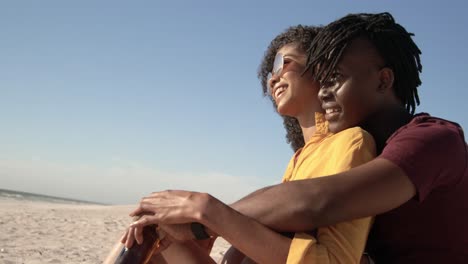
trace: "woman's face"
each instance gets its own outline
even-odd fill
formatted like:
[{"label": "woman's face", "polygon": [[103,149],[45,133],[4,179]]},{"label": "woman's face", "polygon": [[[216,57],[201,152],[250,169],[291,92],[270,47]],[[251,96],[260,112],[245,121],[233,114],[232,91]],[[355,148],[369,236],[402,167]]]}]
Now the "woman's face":
[{"label": "woman's face", "polygon": [[[276,69],[272,69],[273,74],[268,81],[269,93],[276,104],[278,113],[285,116],[299,117],[306,114],[314,114],[314,112],[322,112],[321,105],[318,99],[319,83],[314,81],[310,72],[303,73],[307,59],[305,53],[297,45],[292,43],[284,46],[279,49],[275,60]],[[283,64],[279,63],[283,58]]]}]

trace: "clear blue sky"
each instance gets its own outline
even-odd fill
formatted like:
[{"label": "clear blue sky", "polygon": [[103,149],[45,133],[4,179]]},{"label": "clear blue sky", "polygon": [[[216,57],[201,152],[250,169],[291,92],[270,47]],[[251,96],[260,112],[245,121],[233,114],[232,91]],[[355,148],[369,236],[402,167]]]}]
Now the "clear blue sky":
[{"label": "clear blue sky", "polygon": [[278,182],[292,153],[284,138],[284,130],[269,101],[262,97],[256,71],[265,50],[272,38],[289,26],[300,24],[316,25],[328,23],[349,13],[389,11],[407,30],[416,34],[415,39],[422,51],[423,72],[420,93],[422,103],[418,110],[453,120],[468,128],[468,86],[465,80],[468,73],[468,31],[467,4],[463,1],[377,1],[373,0],[293,1],[44,1],[1,1],[0,6],[0,175],[0,188],[10,189],[110,203],[132,203],[152,191],[168,189],[190,189],[209,192],[226,201],[231,201],[256,188]]}]

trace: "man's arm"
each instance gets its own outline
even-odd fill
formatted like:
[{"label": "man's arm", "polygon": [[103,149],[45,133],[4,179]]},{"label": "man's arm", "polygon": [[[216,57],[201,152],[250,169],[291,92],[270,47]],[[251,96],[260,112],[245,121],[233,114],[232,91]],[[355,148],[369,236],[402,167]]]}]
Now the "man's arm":
[{"label": "man's arm", "polygon": [[233,208],[243,214],[253,218],[265,225],[278,231],[296,232],[306,230],[311,230],[317,227],[326,226],[340,222],[379,214],[398,207],[413,197],[416,193],[415,187],[405,173],[398,166],[383,158],[377,158],[369,162],[345,172],[326,177],[288,182],[264,188],[233,204]]},{"label": "man's arm", "polygon": [[254,197],[268,190],[269,189],[275,187],[273,186],[275,185],[271,186],[264,187],[253,192],[244,197],[232,204],[231,203],[231,207],[235,207],[236,205],[237,204],[244,203],[244,201],[247,201],[253,197]]}]

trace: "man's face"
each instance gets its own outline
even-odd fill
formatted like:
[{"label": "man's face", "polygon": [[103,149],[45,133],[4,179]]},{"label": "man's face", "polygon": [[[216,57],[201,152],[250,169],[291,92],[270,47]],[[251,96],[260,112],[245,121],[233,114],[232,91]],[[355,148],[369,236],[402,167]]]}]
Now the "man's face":
[{"label": "man's face", "polygon": [[345,50],[329,81],[321,84],[319,98],[322,103],[322,107],[326,112],[325,117],[329,124],[330,131],[337,132],[359,125],[370,115],[375,112],[382,103],[384,93],[379,89],[381,84],[381,71],[384,66],[383,60],[370,42],[363,39],[354,39]]}]

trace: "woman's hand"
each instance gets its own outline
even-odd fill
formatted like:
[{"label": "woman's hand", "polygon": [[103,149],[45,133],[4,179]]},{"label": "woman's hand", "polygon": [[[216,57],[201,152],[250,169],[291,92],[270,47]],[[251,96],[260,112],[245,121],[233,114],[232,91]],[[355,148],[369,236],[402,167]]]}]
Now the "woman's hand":
[{"label": "woman's hand", "polygon": [[[157,248],[155,252],[153,252],[153,256],[159,254],[172,244],[172,242],[175,240],[163,230],[158,227],[153,229],[152,228],[152,232],[156,232],[157,237],[157,241],[154,243],[158,243]],[[137,243],[141,245],[143,242],[143,233],[139,234],[140,238],[136,234],[136,229],[131,227],[129,227],[119,241],[128,249],[132,247],[135,241],[137,241]]]},{"label": "woman's hand", "polygon": [[[181,242],[195,239],[195,238],[191,230],[190,224],[175,224],[169,225],[159,224],[157,230],[159,234],[160,240],[169,240],[170,242],[177,241]],[[126,234],[126,237],[122,237],[122,243],[126,244],[129,249],[132,245],[135,240],[139,244],[143,244],[143,227],[139,228],[140,227],[129,227]]]},{"label": "woman's hand", "polygon": [[[179,242],[183,242],[189,240],[194,240],[197,244],[201,248],[205,250],[209,254],[216,238],[214,235],[212,238],[204,240],[196,240],[191,230],[190,224],[175,224],[173,225],[159,225],[157,229],[158,235],[160,239],[160,246],[154,254],[159,254],[172,244],[175,241]],[[129,227],[124,235],[121,239],[121,243],[125,244],[125,248],[131,248],[135,241],[139,244],[143,244],[143,235],[140,235],[138,229]]]},{"label": "woman's hand", "polygon": [[[129,227],[121,238],[120,242],[125,245],[126,248],[131,248],[133,245],[135,241],[140,245],[143,243],[143,229],[142,227],[139,231],[138,229],[133,227]],[[153,231],[157,233],[159,244],[158,252],[160,252],[166,249],[175,239],[170,235],[162,229],[158,227]]]}]

